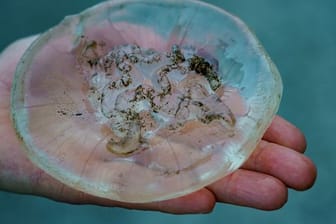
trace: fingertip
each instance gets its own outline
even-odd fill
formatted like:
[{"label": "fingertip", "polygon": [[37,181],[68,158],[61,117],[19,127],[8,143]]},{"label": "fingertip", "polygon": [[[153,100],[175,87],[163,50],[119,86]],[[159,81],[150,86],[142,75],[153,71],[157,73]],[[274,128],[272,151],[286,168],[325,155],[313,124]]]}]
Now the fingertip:
[{"label": "fingertip", "polygon": [[302,153],[305,152],[307,146],[307,142],[305,137],[301,130],[286,120],[279,116],[276,116],[273,120],[271,124],[268,128],[263,137],[264,140],[291,148],[297,151]]},{"label": "fingertip", "polygon": [[280,180],[290,188],[297,190],[305,190],[310,188],[314,183],[317,175],[317,171],[316,167],[313,162],[309,158],[302,154],[298,152],[282,146],[264,141],[261,141],[256,150],[250,157],[248,161],[242,166],[246,169],[267,174],[268,175],[276,177]]},{"label": "fingertip", "polygon": [[216,195],[218,202],[228,203],[246,207],[250,207],[262,210],[275,210],[281,208],[287,201],[287,197],[288,195],[286,186],[279,180],[271,176],[264,174],[246,170],[239,170],[210,186],[209,185],[209,189]]},{"label": "fingertip", "polygon": [[310,189],[314,184],[316,180],[317,176],[317,168],[311,159],[307,158],[308,157],[303,157],[301,163],[302,163],[301,168],[301,169],[297,171],[297,179],[296,183],[292,188],[299,191],[302,191]]},{"label": "fingertip", "polygon": [[260,194],[260,198],[264,199],[259,205],[258,209],[263,210],[270,211],[279,209],[283,207],[286,203],[288,199],[288,190],[284,183],[283,183],[279,180],[275,178],[267,178],[265,185],[266,186]]}]

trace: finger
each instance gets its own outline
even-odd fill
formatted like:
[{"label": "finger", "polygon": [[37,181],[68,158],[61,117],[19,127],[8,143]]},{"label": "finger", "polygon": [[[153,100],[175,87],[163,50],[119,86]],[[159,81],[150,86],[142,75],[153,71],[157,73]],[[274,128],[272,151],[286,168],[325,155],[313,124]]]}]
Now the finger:
[{"label": "finger", "polygon": [[272,210],[277,209],[281,207],[286,203],[287,199],[287,189],[285,185],[278,179],[273,177],[266,174],[240,169],[230,175],[216,182],[208,187],[216,196],[217,201],[227,203],[243,206],[251,207],[263,210]]},{"label": "finger", "polygon": [[256,150],[252,154],[242,168],[247,169],[254,171],[261,172],[273,176],[279,179],[283,182],[289,187],[298,190],[304,190],[310,188],[313,184],[315,180],[316,176],[316,168],[311,160],[306,157],[300,153],[283,146],[276,144],[267,142],[263,140],[259,144]]},{"label": "finger", "polygon": [[302,132],[296,127],[284,119],[279,116],[276,116],[273,120],[270,126],[265,133],[263,137],[263,139],[269,142],[275,143],[295,150],[299,152],[304,152],[306,148],[306,141],[304,136]]},{"label": "finger", "polygon": [[[200,190],[192,193],[185,196],[163,201],[154,202],[148,203],[134,203],[112,202],[114,206],[122,207],[130,209],[150,210],[176,214],[192,214],[207,213],[211,212],[215,205],[216,201],[214,196],[210,190],[204,188]],[[111,201],[105,199],[101,199],[94,197],[90,198],[85,202],[91,204],[96,204],[100,205],[109,206],[111,205]]]},{"label": "finger", "polygon": [[44,172],[36,168],[34,172],[26,179],[30,180],[25,185],[31,186],[24,189],[31,189],[31,192],[23,192],[21,188],[21,193],[28,193],[49,198],[57,201],[75,204],[91,204],[109,207],[121,207],[130,209],[151,210],[177,214],[196,213],[207,213],[212,210],[216,203],[214,195],[210,191],[205,188],[185,196],[168,200],[148,203],[128,203],[111,200],[90,195],[80,191],[78,191],[61,183]]}]

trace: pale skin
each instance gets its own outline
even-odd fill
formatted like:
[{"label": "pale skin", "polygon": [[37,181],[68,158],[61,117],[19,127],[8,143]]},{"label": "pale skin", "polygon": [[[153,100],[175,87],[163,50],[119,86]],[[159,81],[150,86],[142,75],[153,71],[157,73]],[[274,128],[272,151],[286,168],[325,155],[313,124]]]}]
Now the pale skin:
[{"label": "pale skin", "polygon": [[315,164],[303,154],[306,148],[306,139],[299,129],[279,116],[275,117],[271,125],[264,135],[262,140],[248,160],[240,169],[228,176],[194,193],[178,198],[164,201],[142,204],[129,204],[96,197],[74,190],[59,182],[31,163],[22,150],[22,146],[16,136],[10,118],[10,89],[16,65],[23,52],[36,37],[31,37],[17,41],[4,50],[0,56],[0,177],[0,190],[46,197],[58,201],[74,204],[92,204],[113,207],[122,207],[131,209],[150,210],[181,214],[190,213],[209,213],[217,203],[226,203],[250,207],[263,210],[273,210],[281,207],[287,202],[287,189],[304,190],[309,189],[313,184],[317,174]]}]

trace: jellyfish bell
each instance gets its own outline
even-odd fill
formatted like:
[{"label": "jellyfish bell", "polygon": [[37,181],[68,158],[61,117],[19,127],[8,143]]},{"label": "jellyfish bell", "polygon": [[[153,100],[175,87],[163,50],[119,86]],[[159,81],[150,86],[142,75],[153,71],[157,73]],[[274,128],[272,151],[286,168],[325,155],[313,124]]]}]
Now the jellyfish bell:
[{"label": "jellyfish bell", "polygon": [[13,84],[11,101],[12,117],[18,135],[24,144],[27,155],[36,165],[63,183],[76,189],[97,196],[127,202],[148,202],[168,199],[188,194],[214,182],[238,169],[253,151],[278,109],[282,92],[281,76],[256,38],[239,19],[219,8],[197,1],[173,1],[126,0],[103,2],[77,15],[67,17],[58,25],[44,33],[28,48],[18,65]]}]

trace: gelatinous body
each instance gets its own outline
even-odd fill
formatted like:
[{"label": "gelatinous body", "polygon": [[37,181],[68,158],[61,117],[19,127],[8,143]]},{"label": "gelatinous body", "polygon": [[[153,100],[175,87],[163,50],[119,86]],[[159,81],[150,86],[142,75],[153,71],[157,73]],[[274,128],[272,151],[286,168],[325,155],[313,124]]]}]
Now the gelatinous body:
[{"label": "gelatinous body", "polygon": [[[108,126],[113,134],[107,144],[107,148],[113,153],[122,154],[128,154],[140,150],[146,150],[151,148],[151,142],[159,135],[173,135],[189,123],[198,123],[199,125],[218,126],[218,132],[223,134],[217,136],[216,141],[223,140],[228,133],[234,135],[235,116],[222,99],[224,91],[216,91],[225,88],[220,82],[218,74],[213,65],[197,54],[197,49],[190,47],[181,48],[175,44],[169,52],[157,52],[152,49],[143,49],[136,45],[114,46],[111,51],[101,57],[89,57],[84,54],[79,55],[80,66],[88,79],[89,89],[88,97],[93,108],[97,108],[97,120]],[[208,145],[194,144],[195,150],[201,150]],[[88,44],[84,42],[84,49],[87,49]],[[92,61],[97,61],[93,66]],[[207,134],[202,137],[207,139]]]},{"label": "gelatinous body", "polygon": [[128,0],[104,2],[77,15],[66,18],[62,23],[45,33],[27,50],[18,67],[12,93],[12,116],[18,134],[26,147],[27,154],[32,161],[51,175],[69,186],[94,195],[127,202],[149,202],[181,196],[201,188],[236,170],[246,160],[257,144],[277,110],[280,100],[282,88],[279,74],[256,39],[241,21],[222,10],[197,1],[173,1]]}]

